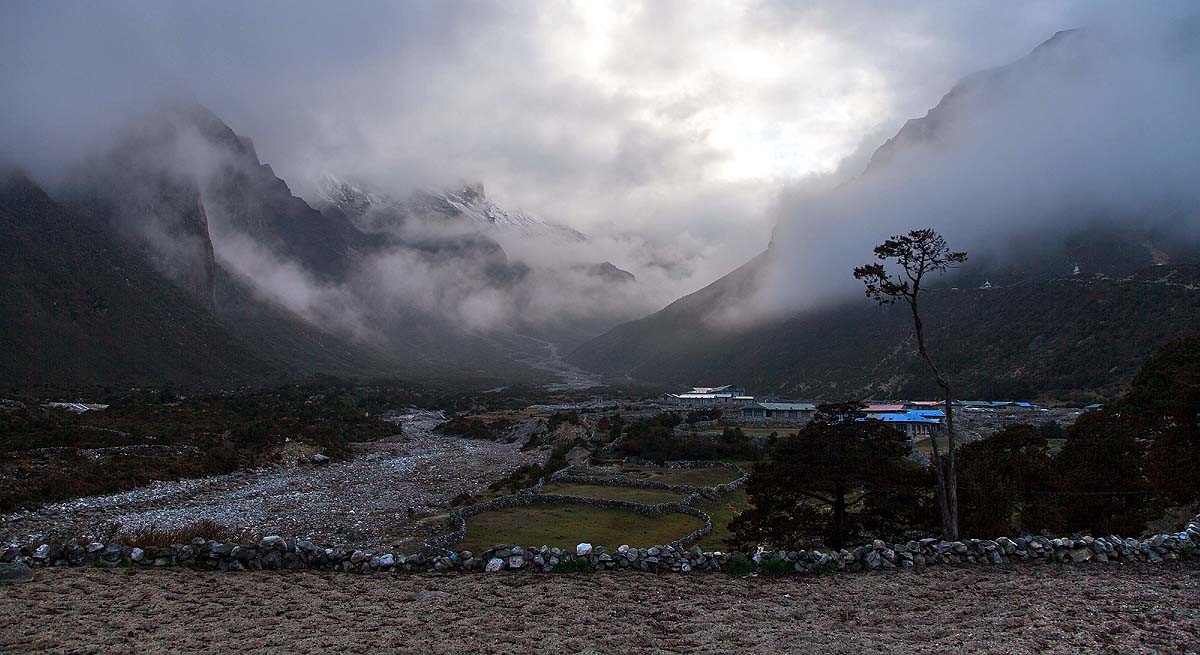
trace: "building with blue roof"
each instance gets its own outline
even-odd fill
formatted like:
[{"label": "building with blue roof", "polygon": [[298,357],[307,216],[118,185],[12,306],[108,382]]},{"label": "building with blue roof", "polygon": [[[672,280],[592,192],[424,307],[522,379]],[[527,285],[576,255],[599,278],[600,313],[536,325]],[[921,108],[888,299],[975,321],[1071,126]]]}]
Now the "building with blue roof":
[{"label": "building with blue roof", "polygon": [[905,434],[911,439],[928,437],[940,430],[944,416],[938,417],[922,415],[922,412],[932,412],[941,410],[911,410],[906,412],[883,413],[857,419],[858,421],[878,420],[888,424]]}]

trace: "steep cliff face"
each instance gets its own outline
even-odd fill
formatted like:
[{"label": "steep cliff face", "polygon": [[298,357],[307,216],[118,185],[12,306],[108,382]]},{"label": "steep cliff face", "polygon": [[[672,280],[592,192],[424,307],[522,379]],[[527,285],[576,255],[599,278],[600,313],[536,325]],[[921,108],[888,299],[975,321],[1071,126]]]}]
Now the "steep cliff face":
[{"label": "steep cliff face", "polygon": [[261,381],[273,375],[273,368],[226,332],[214,315],[184,291],[180,282],[166,279],[123,239],[115,238],[105,225],[55,201],[24,175],[9,173],[0,178],[0,289],[0,343],[0,382],[7,384],[123,385],[133,384],[224,385]]},{"label": "steep cliff face", "polygon": [[111,151],[81,167],[66,198],[77,212],[105,226],[119,236],[160,274],[180,287],[200,306],[209,310],[213,309],[216,266],[209,222],[198,181],[194,173],[180,164],[181,127],[173,121],[155,120],[142,123],[137,129],[126,132]]}]

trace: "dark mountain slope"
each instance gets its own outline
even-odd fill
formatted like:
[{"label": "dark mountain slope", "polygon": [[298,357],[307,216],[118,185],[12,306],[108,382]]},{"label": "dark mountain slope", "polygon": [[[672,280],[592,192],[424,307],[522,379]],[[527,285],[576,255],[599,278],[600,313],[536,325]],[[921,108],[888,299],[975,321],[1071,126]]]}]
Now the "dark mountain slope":
[{"label": "dark mountain slope", "polygon": [[179,287],[158,275],[146,262],[94,222],[86,220],[51,199],[27,177],[11,173],[0,180],[0,289],[0,380],[9,384],[109,385],[167,383],[182,385],[240,383],[262,379],[271,369],[254,352],[227,334],[217,319]]},{"label": "dark mountain slope", "polygon": [[322,330],[288,311],[256,296],[249,282],[218,267],[215,285],[215,312],[226,331],[248,347],[282,379],[298,379],[315,373],[352,379],[392,377],[398,375],[429,374],[429,371],[399,360],[391,353],[366,345],[354,343],[349,340]]},{"label": "dark mountain slope", "polygon": [[[1073,277],[988,288],[930,290],[925,307],[930,344],[963,397],[1001,398],[1066,397],[1076,390],[1111,395],[1131,379],[1140,363],[1170,338],[1200,333],[1200,266],[1157,266],[1124,280]],[[855,397],[933,397],[935,390],[913,350],[910,318],[902,307],[878,308],[864,299],[805,312],[742,330],[722,330],[699,323],[717,291],[710,288],[681,300],[657,315],[621,326],[575,351],[569,359],[577,365],[611,375],[677,386],[732,380],[758,393],[831,400]]]}]

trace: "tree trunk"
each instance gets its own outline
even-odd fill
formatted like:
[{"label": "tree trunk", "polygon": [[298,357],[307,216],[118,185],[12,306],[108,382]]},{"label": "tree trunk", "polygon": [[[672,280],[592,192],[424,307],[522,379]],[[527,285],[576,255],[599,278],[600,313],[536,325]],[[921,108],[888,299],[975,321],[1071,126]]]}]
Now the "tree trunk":
[{"label": "tree trunk", "polygon": [[835,485],[833,509],[833,525],[834,541],[836,541],[836,548],[841,548],[845,546],[846,540],[845,536],[846,513],[845,492],[840,483]]},{"label": "tree trunk", "polygon": [[949,519],[950,540],[958,540],[958,519],[957,482],[955,457],[956,449],[955,435],[953,426],[952,395],[948,384],[943,379],[944,404],[946,417],[947,445],[947,469],[946,473],[947,491],[947,508]]},{"label": "tree trunk", "polygon": [[930,434],[936,483],[935,494],[941,520],[944,539],[957,540],[958,534],[956,478],[954,458],[955,443],[953,433],[951,400],[952,396],[948,383],[942,375],[926,349],[923,326],[914,297],[910,302],[919,354],[933,372],[938,386],[942,389],[945,401],[946,423],[948,440],[947,447],[948,453],[946,459],[942,458],[936,435]]}]

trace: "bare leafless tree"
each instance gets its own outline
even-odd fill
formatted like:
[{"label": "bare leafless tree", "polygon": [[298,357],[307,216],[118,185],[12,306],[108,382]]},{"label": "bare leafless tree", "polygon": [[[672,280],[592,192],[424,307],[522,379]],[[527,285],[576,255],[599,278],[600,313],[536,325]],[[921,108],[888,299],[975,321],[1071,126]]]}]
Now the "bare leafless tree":
[{"label": "bare leafless tree", "polygon": [[[882,305],[888,305],[903,301],[909,306],[913,320],[918,352],[931,371],[943,395],[947,441],[947,451],[944,458],[935,435],[930,435],[937,488],[935,493],[945,538],[954,540],[958,538],[957,480],[955,462],[956,447],[952,408],[953,396],[950,383],[945,375],[938,367],[927,349],[924,326],[919,309],[920,292],[927,275],[941,274],[967,260],[967,253],[951,251],[944,238],[933,229],[923,229],[892,237],[873,249],[878,262],[856,267],[853,272],[855,278],[863,281],[866,287],[866,295]],[[892,275],[884,263],[892,263],[899,268],[898,273]]]}]

